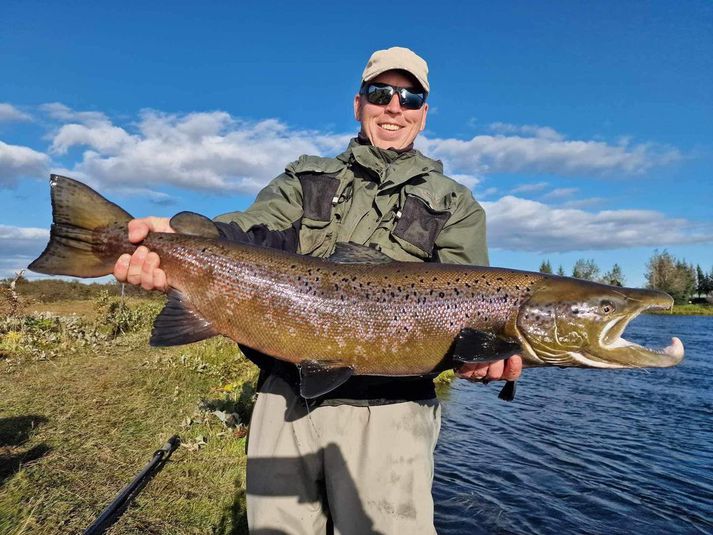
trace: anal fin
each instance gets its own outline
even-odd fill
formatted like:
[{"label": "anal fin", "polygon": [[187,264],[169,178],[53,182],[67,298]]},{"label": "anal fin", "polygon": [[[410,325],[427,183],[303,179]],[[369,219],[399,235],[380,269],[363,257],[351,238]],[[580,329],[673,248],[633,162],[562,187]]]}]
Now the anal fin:
[{"label": "anal fin", "polygon": [[187,344],[210,338],[219,334],[214,328],[212,324],[198,313],[184,294],[174,289],[169,292],[167,303],[154,322],[150,342],[150,346],[169,346]]},{"label": "anal fin", "polygon": [[303,398],[310,399],[324,395],[339,387],[353,375],[353,368],[346,366],[333,366],[313,360],[304,360],[298,365],[300,378],[300,393]]}]

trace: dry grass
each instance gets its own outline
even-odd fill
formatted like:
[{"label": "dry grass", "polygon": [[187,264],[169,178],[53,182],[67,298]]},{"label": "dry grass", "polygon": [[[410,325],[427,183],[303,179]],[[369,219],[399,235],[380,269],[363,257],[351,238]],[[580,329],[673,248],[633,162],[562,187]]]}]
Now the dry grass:
[{"label": "dry grass", "polygon": [[[254,367],[242,358],[234,344],[218,339],[176,348],[150,349],[147,330],[142,330],[101,343],[72,345],[56,356],[42,360],[18,356],[7,350],[0,362],[0,534],[48,534],[81,532],[151,458],[153,452],[173,434],[179,433],[184,443],[116,524],[107,532],[111,534],[150,533],[245,533],[243,486],[245,455],[244,430],[228,427],[209,410],[201,410],[202,402],[209,400],[208,406],[220,405],[246,418],[250,408]],[[50,311],[57,313],[82,311],[90,316],[96,309],[83,303],[56,303]]]}]

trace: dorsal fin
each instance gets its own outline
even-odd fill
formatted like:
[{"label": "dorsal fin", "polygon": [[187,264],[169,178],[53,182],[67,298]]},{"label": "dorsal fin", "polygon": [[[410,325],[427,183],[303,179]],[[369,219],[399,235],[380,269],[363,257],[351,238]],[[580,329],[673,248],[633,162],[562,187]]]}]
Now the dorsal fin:
[{"label": "dorsal fin", "polygon": [[169,346],[187,344],[209,338],[219,334],[210,322],[202,317],[183,294],[177,290],[173,289],[168,293],[168,300],[165,306],[154,322],[150,343],[151,346]]},{"label": "dorsal fin", "polygon": [[209,218],[197,213],[186,211],[182,211],[173,216],[170,221],[171,228],[178,233],[210,238],[218,238],[220,234],[215,224]]},{"label": "dorsal fin", "polygon": [[393,260],[385,254],[370,247],[350,242],[341,242],[336,244],[335,252],[326,259],[332,262],[346,264],[381,264],[393,262]]}]

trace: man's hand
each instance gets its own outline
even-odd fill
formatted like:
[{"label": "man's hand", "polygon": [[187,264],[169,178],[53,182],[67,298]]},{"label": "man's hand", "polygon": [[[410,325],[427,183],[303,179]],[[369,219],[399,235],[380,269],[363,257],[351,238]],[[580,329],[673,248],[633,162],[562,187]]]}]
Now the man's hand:
[{"label": "man's hand", "polygon": [[[146,290],[154,290],[166,291],[167,287],[165,272],[161,269],[159,256],[144,246],[139,246],[132,255],[126,254],[119,257],[114,268],[114,275],[118,281],[142,286]],[[169,223],[170,218],[149,217],[131,220],[128,225],[129,242],[139,243],[151,232],[174,232]]]},{"label": "man's hand", "polygon": [[518,355],[514,355],[506,359],[482,364],[464,364],[455,371],[457,376],[474,382],[502,380],[511,381],[515,381],[520,377],[522,370],[522,357]]}]

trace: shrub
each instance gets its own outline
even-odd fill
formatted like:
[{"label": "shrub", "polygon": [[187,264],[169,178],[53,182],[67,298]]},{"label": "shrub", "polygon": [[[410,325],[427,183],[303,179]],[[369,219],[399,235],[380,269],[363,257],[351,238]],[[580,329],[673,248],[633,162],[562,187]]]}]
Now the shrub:
[{"label": "shrub", "polygon": [[122,334],[144,330],[150,327],[163,306],[163,302],[157,301],[148,301],[137,306],[131,307],[120,297],[112,295],[107,291],[102,291],[96,299],[97,317],[97,323],[102,332],[113,338]]}]

